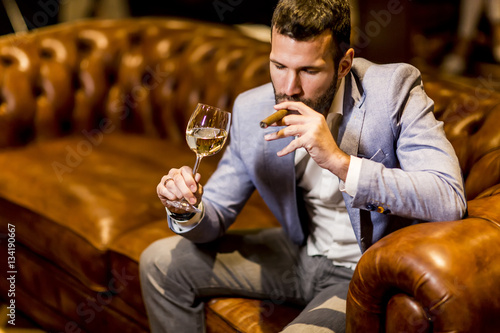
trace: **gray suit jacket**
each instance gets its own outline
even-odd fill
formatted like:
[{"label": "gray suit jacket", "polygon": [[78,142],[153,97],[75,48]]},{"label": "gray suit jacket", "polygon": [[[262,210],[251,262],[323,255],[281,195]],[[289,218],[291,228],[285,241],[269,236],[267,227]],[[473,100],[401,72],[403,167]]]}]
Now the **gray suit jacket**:
[{"label": "gray suit jacket", "polygon": [[[465,212],[466,204],[461,173],[455,151],[445,136],[442,123],[437,121],[432,112],[434,103],[424,92],[419,71],[408,64],[377,65],[357,57],[347,78],[344,99],[344,114],[339,131],[338,143],[341,149],[348,154],[363,158],[356,196],[352,197],[345,193],[344,198],[356,237],[363,252],[373,243],[394,230],[422,221],[439,221],[460,219]],[[301,208],[301,197],[296,185],[293,153],[280,158],[275,154],[288,144],[292,138],[266,142],[263,135],[277,130],[276,127],[260,128],[259,121],[274,112],[275,99],[272,87],[270,83],[241,94],[235,101],[229,143],[217,169],[206,184],[203,200],[205,208],[205,217],[198,226],[182,235],[196,242],[211,241],[224,233],[234,220],[254,190],[258,191],[289,237],[298,244],[303,244],[307,235],[307,218]]]}]

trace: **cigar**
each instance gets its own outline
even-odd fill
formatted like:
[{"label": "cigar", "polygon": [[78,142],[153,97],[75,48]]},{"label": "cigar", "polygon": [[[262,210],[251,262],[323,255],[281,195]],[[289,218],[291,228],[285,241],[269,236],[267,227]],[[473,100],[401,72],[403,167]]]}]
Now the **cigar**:
[{"label": "cigar", "polygon": [[284,109],[280,109],[271,115],[260,122],[260,127],[262,128],[266,128],[270,125],[280,120],[285,116],[287,115],[288,111],[289,110]]}]

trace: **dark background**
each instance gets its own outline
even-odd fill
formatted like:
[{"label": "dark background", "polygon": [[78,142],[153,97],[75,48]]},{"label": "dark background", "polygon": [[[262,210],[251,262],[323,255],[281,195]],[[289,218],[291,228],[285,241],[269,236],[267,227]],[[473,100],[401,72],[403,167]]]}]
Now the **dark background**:
[{"label": "dark background", "polygon": [[[458,20],[459,0],[358,0],[360,24],[354,28],[353,43],[357,55],[379,63],[394,62],[413,62],[417,67],[438,66],[445,54],[449,52],[455,41]],[[276,0],[130,0],[128,3],[131,16],[172,16],[185,17],[225,24],[258,24],[269,25]],[[59,3],[78,0],[18,0],[17,3],[30,29],[59,23],[57,8]],[[483,19],[480,26],[481,33],[475,46],[471,61],[491,63],[493,62],[488,42],[489,26],[487,20]],[[0,34],[12,33],[13,31],[2,3],[0,1]],[[398,11],[390,12],[391,8]]]}]

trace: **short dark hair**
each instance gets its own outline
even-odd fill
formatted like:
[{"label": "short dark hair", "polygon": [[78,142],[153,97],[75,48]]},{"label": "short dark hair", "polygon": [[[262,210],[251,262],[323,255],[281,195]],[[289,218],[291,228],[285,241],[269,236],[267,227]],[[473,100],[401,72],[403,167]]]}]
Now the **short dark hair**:
[{"label": "short dark hair", "polygon": [[325,31],[330,30],[335,44],[334,60],[337,65],[341,58],[350,47],[350,35],[351,31],[350,14],[350,8],[348,0],[280,0],[275,8],[272,19],[271,26],[280,34],[288,36],[299,41],[306,41],[320,35]]}]

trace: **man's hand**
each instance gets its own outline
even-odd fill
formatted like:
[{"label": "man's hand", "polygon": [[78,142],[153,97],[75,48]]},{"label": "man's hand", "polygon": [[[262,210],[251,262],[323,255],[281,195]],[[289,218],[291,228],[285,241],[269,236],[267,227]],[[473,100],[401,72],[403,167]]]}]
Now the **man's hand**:
[{"label": "man's hand", "polygon": [[342,180],[345,181],[351,157],[340,150],[329,129],[324,116],[301,102],[287,102],[276,104],[275,109],[287,109],[291,111],[296,111],[299,113],[285,116],[277,125],[286,127],[274,133],[266,135],[265,139],[269,141],[292,136],[297,137],[290,144],[278,153],[278,156],[283,156],[292,152],[301,147],[305,148],[311,157],[319,166],[332,172]]},{"label": "man's hand", "polygon": [[179,214],[186,213],[186,211],[174,207],[168,204],[167,200],[174,201],[178,201],[184,198],[193,205],[197,205],[201,200],[203,192],[203,188],[199,183],[201,176],[198,172],[195,177],[193,177],[191,167],[184,166],[179,169],[172,168],[167,175],[163,176],[160,182],[157,186],[157,193],[163,205],[168,208],[171,212]]}]

